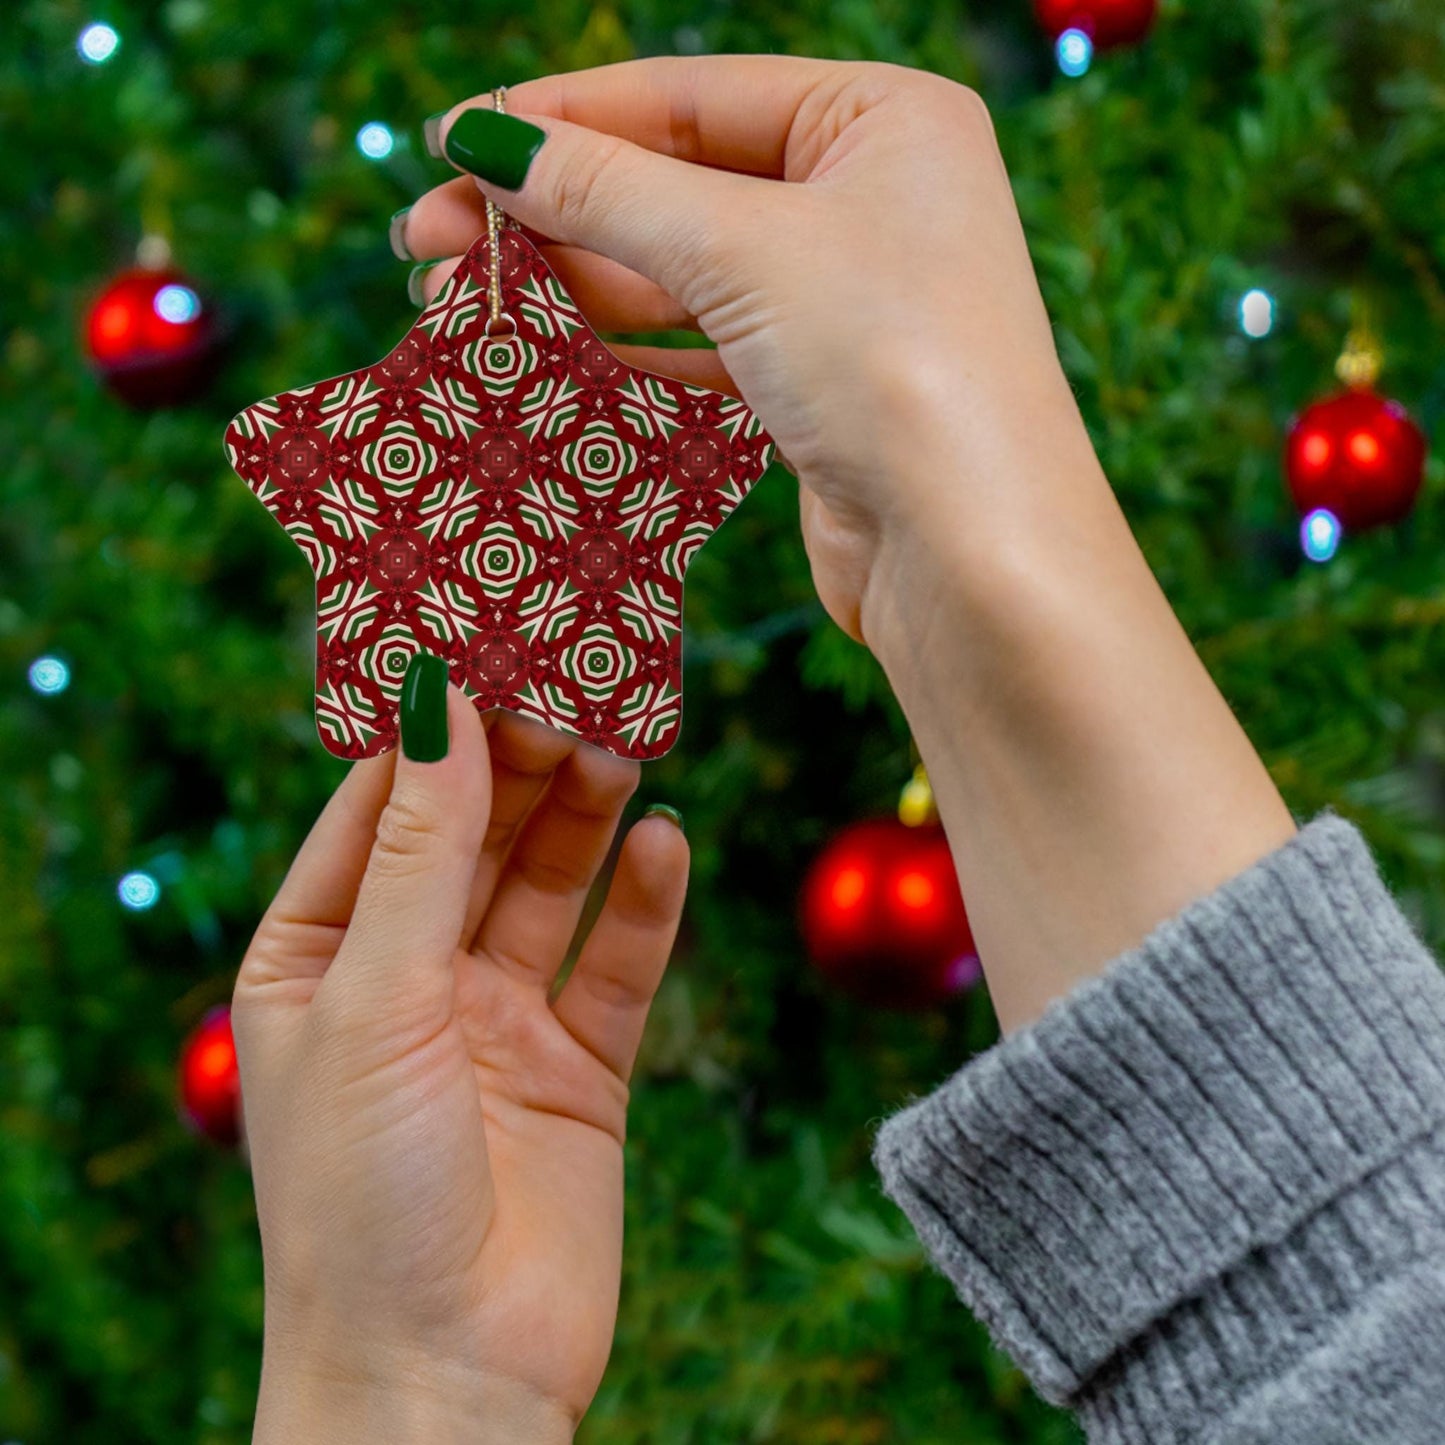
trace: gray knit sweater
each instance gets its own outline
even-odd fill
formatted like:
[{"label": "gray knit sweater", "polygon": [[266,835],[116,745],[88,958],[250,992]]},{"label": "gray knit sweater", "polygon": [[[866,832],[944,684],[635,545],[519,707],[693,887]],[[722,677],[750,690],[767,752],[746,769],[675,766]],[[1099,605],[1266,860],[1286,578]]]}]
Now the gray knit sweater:
[{"label": "gray knit sweater", "polygon": [[1358,831],[1325,813],[1277,851],[1164,924],[1100,975],[882,1126],[874,1155],[887,1191],[909,1217],[935,1262],[1046,1398],[1075,1408],[1096,1445],[1438,1445],[1445,1441],[1445,977],[1389,894]]}]

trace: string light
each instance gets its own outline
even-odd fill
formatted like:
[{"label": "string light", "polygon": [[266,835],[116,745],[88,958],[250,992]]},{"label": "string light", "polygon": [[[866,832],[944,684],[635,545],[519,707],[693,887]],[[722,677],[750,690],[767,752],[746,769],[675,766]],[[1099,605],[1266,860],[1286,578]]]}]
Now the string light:
[{"label": "string light", "polygon": [[1337,517],[1326,508],[1317,508],[1306,516],[1301,525],[1301,546],[1306,557],[1313,562],[1322,563],[1332,559],[1338,550],[1342,535],[1342,527]]},{"label": "string light", "polygon": [[1269,293],[1257,288],[1249,291],[1242,297],[1239,307],[1239,320],[1242,331],[1251,338],[1259,339],[1268,335],[1273,330],[1275,315],[1275,303]]},{"label": "string light", "polygon": [[28,671],[28,681],[33,690],[42,695],[55,695],[65,691],[70,681],[70,669],[61,659],[51,656],[43,656],[32,663]]},{"label": "string light", "polygon": [[104,23],[92,23],[83,30],[77,40],[77,50],[82,59],[92,65],[101,65],[113,57],[120,45],[119,35],[113,27]]},{"label": "string light", "polygon": [[959,956],[950,964],[946,976],[946,987],[952,992],[959,992],[978,983],[982,978],[981,960],[976,952],[967,952]]},{"label": "string light", "polygon": [[162,320],[179,325],[192,321],[199,315],[202,308],[199,296],[191,287],[172,283],[161,287],[156,294],[152,304],[155,312]]},{"label": "string light", "polygon": [[1072,78],[1076,78],[1086,74],[1091,65],[1094,52],[1093,42],[1086,32],[1077,28],[1069,28],[1059,35],[1055,48],[1057,62],[1062,73]]},{"label": "string light", "polygon": [[161,890],[158,882],[151,874],[141,871],[132,871],[124,876],[117,885],[117,895],[122,905],[132,911],[144,911],[154,906],[159,901]]},{"label": "string light", "polygon": [[363,125],[356,135],[356,144],[361,153],[370,159],[383,160],[393,152],[395,141],[391,129],[381,122],[373,121]]}]

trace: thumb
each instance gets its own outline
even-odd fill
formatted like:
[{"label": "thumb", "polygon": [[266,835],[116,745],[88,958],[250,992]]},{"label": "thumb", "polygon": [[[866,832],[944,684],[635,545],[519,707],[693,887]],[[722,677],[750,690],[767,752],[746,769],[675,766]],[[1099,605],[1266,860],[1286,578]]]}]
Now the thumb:
[{"label": "thumb", "polygon": [[343,991],[364,991],[370,1009],[380,1006],[391,1015],[434,1018],[437,1006],[450,1006],[454,955],[460,943],[471,887],[491,809],[491,775],[485,730],[477,709],[459,689],[449,686],[446,662],[430,653],[418,652],[411,660],[401,691],[400,742],[390,793],[378,819],[375,836],[346,935],[328,974]]},{"label": "thumb", "polygon": [[764,188],[777,192],[781,187],[764,179],[699,165],[651,151],[622,138],[550,116],[505,114],[480,104],[452,111],[440,122],[438,146],[445,158],[475,177],[481,190],[515,220],[545,236],[604,255],[657,283],[695,315],[708,308],[698,283],[717,274],[719,260],[737,254],[733,243],[743,219],[757,212]]}]

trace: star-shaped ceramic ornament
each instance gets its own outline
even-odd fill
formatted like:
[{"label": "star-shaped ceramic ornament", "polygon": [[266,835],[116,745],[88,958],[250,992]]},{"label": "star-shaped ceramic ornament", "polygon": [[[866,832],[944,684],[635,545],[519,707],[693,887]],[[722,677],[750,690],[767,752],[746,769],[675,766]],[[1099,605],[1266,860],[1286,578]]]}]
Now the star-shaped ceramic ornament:
[{"label": "star-shaped ceramic ornament", "polygon": [[484,234],[400,343],[378,364],[256,403],[232,420],[224,440],[232,466],[309,558],[317,584],[316,722],[325,748],[346,759],[373,756],[396,745],[399,689],[412,654],[422,647],[446,659],[452,680],[483,709],[508,708],[628,758],[656,758],[673,746],[681,726],[681,595],[688,562],[761,477],[774,447],[752,410],[735,398],[626,365],[601,343],[534,244],[513,226],[498,228],[500,294],[515,334],[500,334],[489,309],[490,243]]}]

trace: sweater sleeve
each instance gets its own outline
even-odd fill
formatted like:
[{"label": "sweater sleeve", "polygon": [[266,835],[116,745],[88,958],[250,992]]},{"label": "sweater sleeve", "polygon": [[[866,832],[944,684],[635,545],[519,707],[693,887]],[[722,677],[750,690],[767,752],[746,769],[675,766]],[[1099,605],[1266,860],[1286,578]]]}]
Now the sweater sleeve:
[{"label": "sweater sleeve", "polygon": [[910,1219],[935,1263],[1047,1399],[1076,1409],[1095,1445],[1328,1445],[1422,1445],[1445,1438],[1445,977],[1391,897],[1358,830],[1327,812],[1270,855],[1160,926],[1136,949],[882,1126],[873,1155],[885,1189]]}]

